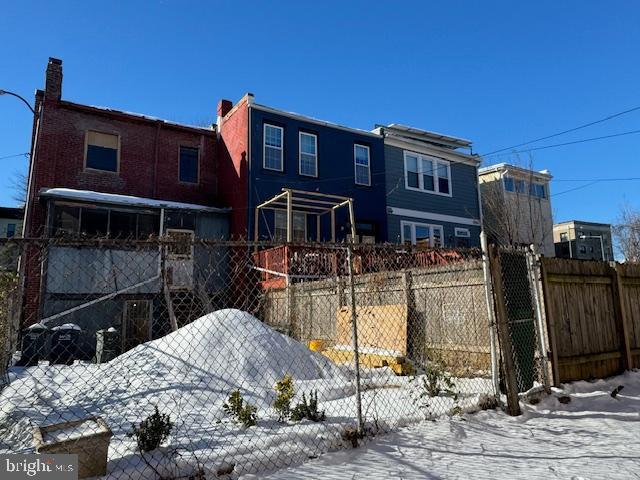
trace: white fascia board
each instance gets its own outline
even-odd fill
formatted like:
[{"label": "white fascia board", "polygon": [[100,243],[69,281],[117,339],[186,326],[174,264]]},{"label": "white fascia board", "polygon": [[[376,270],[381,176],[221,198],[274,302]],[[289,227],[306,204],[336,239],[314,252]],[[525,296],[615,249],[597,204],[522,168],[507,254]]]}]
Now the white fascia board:
[{"label": "white fascia board", "polygon": [[389,136],[385,136],[385,145],[394,146],[406,150],[425,155],[438,157],[455,163],[462,163],[476,167],[480,164],[480,158],[475,156],[440,148],[436,146],[427,145],[421,142]]},{"label": "white fascia board", "polygon": [[481,223],[479,219],[441,214],[395,207],[389,206],[387,209],[388,214],[414,218],[424,220],[438,221],[465,225],[476,226],[480,227]]},{"label": "white fascia board", "polygon": [[350,132],[365,136],[379,138],[382,136],[377,133],[352,127],[348,127],[322,120],[307,116],[270,107],[263,105],[252,103],[254,104],[249,104],[249,108],[271,113],[305,122]]}]

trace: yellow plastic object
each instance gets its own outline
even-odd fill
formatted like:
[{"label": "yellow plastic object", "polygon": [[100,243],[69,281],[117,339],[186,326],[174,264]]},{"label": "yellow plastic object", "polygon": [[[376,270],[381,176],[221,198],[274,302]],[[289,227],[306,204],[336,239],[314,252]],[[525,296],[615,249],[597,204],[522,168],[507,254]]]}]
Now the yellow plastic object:
[{"label": "yellow plastic object", "polygon": [[[364,353],[360,353],[359,357],[360,365],[366,368],[374,368],[389,367],[398,375],[409,375],[414,373],[413,365],[407,361],[405,357],[398,357],[394,356]],[[327,349],[321,353],[334,362],[339,364],[352,363],[354,355],[353,351],[333,349]]]},{"label": "yellow plastic object", "polygon": [[325,344],[324,340],[320,339],[313,339],[308,342],[308,348],[313,351],[316,352],[323,352],[325,349]]}]

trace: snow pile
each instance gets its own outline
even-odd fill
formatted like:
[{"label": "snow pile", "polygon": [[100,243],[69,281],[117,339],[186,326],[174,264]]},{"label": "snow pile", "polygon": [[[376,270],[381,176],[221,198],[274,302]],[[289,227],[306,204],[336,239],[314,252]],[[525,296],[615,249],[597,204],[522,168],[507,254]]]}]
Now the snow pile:
[{"label": "snow pile", "polygon": [[300,343],[275,331],[248,313],[237,310],[227,309],[208,314],[170,334],[157,340],[141,345],[113,360],[110,365],[118,371],[134,372],[138,375],[156,376],[160,373],[177,378],[194,373],[198,375],[213,375],[230,387],[246,387],[258,384],[270,388],[288,372],[297,380],[320,379],[339,375],[337,368],[323,355],[312,352]]},{"label": "snow pile", "polygon": [[[11,384],[0,393],[0,452],[33,452],[33,427],[96,416],[102,416],[113,432],[109,454],[111,476],[125,478],[144,477],[148,472],[137,451],[134,439],[129,436],[132,426],[153,413],[156,404],[163,413],[169,413],[175,425],[169,441],[172,447],[182,448],[184,452],[197,452],[199,462],[208,463],[214,471],[227,463],[244,463],[246,471],[264,468],[255,460],[281,456],[286,465],[292,457],[299,461],[333,447],[340,441],[340,428],[355,415],[344,404],[353,405],[354,385],[347,371],[296,341],[277,332],[247,313],[236,310],[221,310],[204,316],[164,337],[139,346],[105,364],[47,365],[12,369]],[[292,375],[300,392],[316,390],[321,401],[334,402],[343,416],[334,422],[316,425],[276,425],[281,431],[274,435],[276,422],[270,419],[270,407],[275,396],[273,385],[287,373]],[[258,407],[262,423],[246,431],[229,420],[221,406],[234,389],[239,389],[246,400]]]},{"label": "snow pile", "polygon": [[[349,443],[342,438],[345,428],[354,426],[356,421],[355,384],[349,366],[338,366],[294,340],[277,332],[247,313],[236,310],[221,310],[204,316],[164,337],[139,346],[105,364],[76,363],[72,366],[58,365],[11,369],[11,384],[0,393],[0,452],[33,452],[32,428],[96,415],[102,417],[113,432],[109,452],[109,477],[129,479],[158,477],[158,471],[168,478],[189,476],[202,467],[208,472],[232,471],[235,476],[267,471],[298,463]],[[420,421],[426,414],[416,406],[409,377],[396,377],[388,367],[374,370],[362,369],[362,412],[371,425],[384,431]],[[279,422],[271,406],[275,397],[273,385],[286,374],[293,375],[296,392],[295,405],[304,393],[317,392],[320,408],[326,412],[326,422]],[[130,434],[133,426],[152,414],[156,404],[162,413],[169,414],[174,425],[165,450],[158,450],[142,459]],[[234,389],[239,389],[245,399],[258,408],[258,425],[246,429],[230,419],[223,409],[224,402]],[[455,379],[461,393],[458,402],[462,407],[478,403],[479,392],[489,392],[492,384],[487,378]],[[433,398],[434,413],[443,413],[455,406],[452,397]],[[150,458],[157,466],[149,468]]]}]

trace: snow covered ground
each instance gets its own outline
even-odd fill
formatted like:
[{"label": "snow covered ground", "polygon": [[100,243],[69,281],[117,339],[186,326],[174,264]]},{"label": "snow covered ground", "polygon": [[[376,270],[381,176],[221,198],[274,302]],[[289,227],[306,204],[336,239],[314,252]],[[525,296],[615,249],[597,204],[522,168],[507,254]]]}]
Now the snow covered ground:
[{"label": "snow covered ground", "polygon": [[[214,476],[216,472],[229,471],[232,477],[263,472],[299,463],[327,452],[350,445],[343,437],[345,430],[356,424],[355,386],[352,373],[347,366],[338,366],[294,340],[275,331],[247,313],[236,310],[221,310],[205,316],[164,337],[139,346],[105,364],[46,365],[11,369],[11,383],[0,394],[0,452],[33,452],[32,427],[101,415],[113,432],[109,452],[108,472],[111,478],[153,478],[157,476],[148,463],[165,476],[185,476],[200,468]],[[415,386],[405,377],[398,377],[388,368],[362,371],[362,405],[365,418],[384,432],[418,422],[426,416],[411,396]],[[271,406],[275,396],[272,386],[287,373],[293,375],[298,400],[303,392],[317,391],[320,408],[326,411],[326,422],[279,423]],[[166,448],[142,458],[130,433],[133,426],[152,413],[156,404],[175,424]],[[258,409],[258,426],[246,429],[229,419],[222,407],[229,394],[236,388]],[[459,407],[477,405],[481,392],[491,392],[490,379],[455,379]],[[454,406],[454,400],[446,395],[428,400],[433,413],[445,413]]]},{"label": "snow covered ground", "polygon": [[[362,448],[329,453],[298,467],[281,470],[264,478],[275,480],[296,479],[437,479],[552,479],[640,479],[640,372],[634,371],[606,380],[570,383],[563,391],[554,389],[553,393],[536,405],[523,404],[523,416],[510,417],[501,412],[491,411],[424,422],[378,438]],[[614,399],[610,393],[620,385],[625,386]],[[565,394],[571,402],[564,404],[557,399]],[[245,480],[259,477],[246,475]]]}]

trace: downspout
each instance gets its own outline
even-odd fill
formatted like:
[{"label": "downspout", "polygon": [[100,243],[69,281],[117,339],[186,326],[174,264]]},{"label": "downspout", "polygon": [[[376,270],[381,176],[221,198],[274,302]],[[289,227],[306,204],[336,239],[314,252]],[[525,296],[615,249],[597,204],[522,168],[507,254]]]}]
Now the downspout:
[{"label": "downspout", "polygon": [[154,151],[154,165],[152,185],[152,198],[156,198],[157,192],[157,172],[159,160],[159,138],[161,127],[161,122],[158,120],[157,124]]},{"label": "downspout", "polygon": [[44,109],[44,93],[40,93],[41,98],[37,105],[38,111],[38,116],[35,122],[34,130],[32,138],[32,143],[30,155],[27,195],[25,208],[25,212],[23,220],[23,237],[28,238],[31,236],[30,225],[29,226],[30,211],[33,207],[33,202],[31,198],[31,194],[33,189],[34,176],[35,172],[35,162],[37,155],[37,151]]}]

